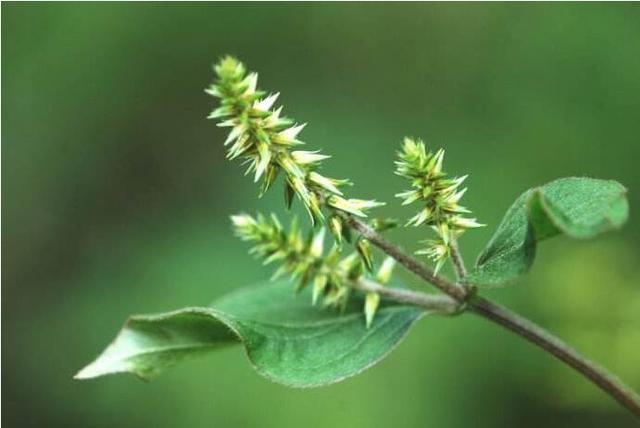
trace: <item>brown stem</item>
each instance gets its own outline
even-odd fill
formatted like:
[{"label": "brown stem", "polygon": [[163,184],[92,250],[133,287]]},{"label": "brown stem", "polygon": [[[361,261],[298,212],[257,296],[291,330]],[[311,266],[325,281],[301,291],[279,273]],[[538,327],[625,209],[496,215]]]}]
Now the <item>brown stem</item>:
[{"label": "brown stem", "polygon": [[586,377],[638,417],[640,417],[640,396],[609,371],[584,357],[580,353],[558,338],[536,324],[487,299],[477,296],[471,298],[469,302],[469,310],[474,313],[502,326],[548,352]]},{"label": "brown stem", "polygon": [[448,296],[442,295],[432,295],[411,290],[386,287],[371,281],[364,279],[360,279],[357,281],[353,282],[353,288],[366,292],[375,292],[396,302],[421,307],[433,313],[444,314],[453,314],[457,313],[460,306],[458,302]]},{"label": "brown stem", "polygon": [[467,274],[466,268],[458,246],[457,239],[456,237],[451,237],[449,245],[451,254],[451,259],[454,269],[459,281],[465,278]]},{"label": "brown stem", "polygon": [[[541,327],[499,305],[479,296],[475,296],[464,287],[445,278],[435,275],[433,271],[411,256],[406,254],[398,247],[388,241],[366,224],[349,215],[343,215],[343,220],[352,228],[356,230],[385,253],[427,282],[431,283],[459,303],[467,303],[469,310],[474,313],[504,327],[554,356],[587,378],[640,419],[640,396],[632,389],[615,376],[602,367],[590,361],[568,345]],[[420,296],[425,293],[413,292]],[[411,303],[407,298],[404,303]]]},{"label": "brown stem", "polygon": [[448,295],[460,302],[464,302],[467,296],[467,291],[459,285],[443,277],[435,275],[432,269],[424,265],[414,258],[404,253],[400,248],[388,241],[366,224],[349,215],[342,215],[343,220],[347,223],[348,226],[357,231],[364,237],[384,252],[395,259],[397,262],[424,280],[432,284]]}]

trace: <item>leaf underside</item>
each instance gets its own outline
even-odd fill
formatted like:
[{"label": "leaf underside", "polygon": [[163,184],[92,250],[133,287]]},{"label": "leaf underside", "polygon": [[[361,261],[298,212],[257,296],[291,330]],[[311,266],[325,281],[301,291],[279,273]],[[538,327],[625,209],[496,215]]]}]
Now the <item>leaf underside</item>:
[{"label": "leaf underside", "polygon": [[162,314],[133,316],[129,319],[112,344],[93,362],[79,372],[75,378],[86,379],[117,373],[132,373],[143,379],[149,379],[182,360],[208,352],[227,345],[240,342],[245,348],[250,362],[259,373],[272,381],[294,387],[312,387],[334,383],[361,372],[386,356],[404,337],[413,323],[425,313],[422,309],[383,302],[370,328],[366,329],[361,297],[354,297],[344,312],[312,306],[309,291],[304,291],[294,296],[289,282],[277,281],[239,290],[215,302],[210,307],[188,308]]},{"label": "leaf underside", "polygon": [[545,185],[528,190],[519,197],[509,209],[486,247],[480,255],[473,270],[467,278],[469,282],[479,286],[492,287],[504,285],[527,272],[534,260],[537,243],[543,240],[560,234],[579,239],[587,239],[622,226],[628,217],[628,203],[626,197],[626,188],[616,181],[571,177],[556,180]]}]

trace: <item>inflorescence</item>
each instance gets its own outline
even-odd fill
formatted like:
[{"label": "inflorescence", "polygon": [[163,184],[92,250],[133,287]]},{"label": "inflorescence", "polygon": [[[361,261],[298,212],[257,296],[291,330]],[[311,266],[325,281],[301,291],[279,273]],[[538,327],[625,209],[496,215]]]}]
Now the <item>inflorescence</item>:
[{"label": "inflorescence", "polygon": [[[243,64],[233,57],[226,56],[213,66],[217,79],[205,92],[220,99],[220,105],[208,117],[219,120],[218,126],[231,128],[225,143],[228,160],[241,159],[247,166],[246,174],[252,173],[256,182],[261,181],[260,197],[272,186],[282,170],[284,177],[285,207],[290,208],[295,194],[301,200],[314,225],[325,223],[334,238],[334,246],[324,255],[324,226],[304,240],[296,222],[292,222],[290,231],[286,232],[276,217],[267,218],[261,215],[255,218],[245,214],[233,216],[232,220],[238,236],[243,240],[254,242],[252,252],[263,258],[267,264],[278,260],[282,263],[275,276],[288,274],[297,281],[299,290],[313,282],[313,304],[322,297],[324,305],[344,308],[354,284],[368,274],[373,275],[374,269],[369,242],[361,236],[352,241],[352,232],[344,221],[346,216],[367,217],[368,210],[385,204],[374,200],[349,199],[344,196],[342,189],[350,181],[326,177],[318,172],[322,161],[330,157],[317,151],[295,150],[305,144],[297,137],[305,127],[282,115],[282,107],[273,108],[279,93],[268,94],[257,88],[258,73],[248,73]],[[458,189],[466,177],[448,178],[442,169],[444,151],[427,152],[423,142],[406,138],[398,157],[396,173],[410,180],[412,189],[396,195],[404,199],[404,205],[419,201],[423,208],[406,223],[413,226],[428,225],[436,231],[438,238],[426,241],[427,247],[417,252],[434,260],[436,274],[450,255],[453,242],[465,229],[482,226],[475,219],[464,217],[469,211],[458,204],[467,189]],[[365,313],[368,326],[371,322],[380,301],[379,294],[368,292],[365,301]],[[386,259],[374,277],[379,283],[386,284],[391,274],[393,259]],[[382,231],[395,226],[395,220],[376,218],[368,222],[375,231]],[[355,251],[347,257],[339,256],[343,239],[354,243]]]},{"label": "inflorescence", "polygon": [[247,173],[253,173],[256,182],[262,179],[261,196],[271,187],[281,170],[285,173],[285,200],[288,208],[291,204],[295,193],[299,197],[309,214],[313,223],[323,222],[325,217],[321,209],[322,205],[365,218],[367,210],[384,204],[371,200],[349,199],[345,198],[341,188],[351,182],[327,177],[318,172],[320,163],[329,157],[316,151],[292,150],[304,143],[297,138],[306,124],[296,124],[292,119],[282,116],[282,107],[272,109],[280,93],[267,94],[257,88],[258,73],[247,73],[243,64],[233,57],[226,56],[214,68],[218,80],[205,91],[211,95],[220,98],[220,106],[208,116],[212,119],[223,119],[217,126],[232,128],[224,144],[229,147],[227,153],[229,159],[241,158],[248,166]]},{"label": "inflorescence", "polygon": [[[277,261],[282,264],[274,274],[274,278],[287,274],[297,282],[296,290],[300,290],[313,283],[312,303],[315,304],[322,297],[324,306],[344,308],[352,288],[350,284],[362,279],[365,272],[365,263],[356,251],[343,259],[336,244],[324,255],[324,241],[325,229],[321,228],[314,234],[310,234],[304,239],[295,219],[292,222],[289,231],[285,231],[277,217],[273,214],[270,219],[260,215],[254,218],[246,214],[231,216],[236,233],[242,240],[252,242],[253,246],[250,252],[263,259],[265,265]],[[364,309],[368,326],[371,322],[378,306],[380,298],[376,293],[367,293]],[[376,276],[377,281],[382,284],[386,283],[390,278],[394,262],[389,257],[381,266]]]},{"label": "inflorescence", "polygon": [[423,141],[405,138],[402,148],[398,153],[398,158],[396,162],[396,174],[410,180],[411,189],[395,195],[403,200],[403,206],[419,201],[423,206],[416,215],[408,220],[407,226],[417,226],[426,225],[431,227],[437,234],[437,238],[425,241],[427,248],[419,250],[416,254],[425,254],[436,263],[435,272],[438,272],[450,255],[451,249],[451,242],[467,229],[484,226],[472,218],[462,217],[471,211],[458,204],[467,189],[459,189],[467,176],[449,178],[443,170],[444,149],[440,149],[435,153],[427,152]]}]

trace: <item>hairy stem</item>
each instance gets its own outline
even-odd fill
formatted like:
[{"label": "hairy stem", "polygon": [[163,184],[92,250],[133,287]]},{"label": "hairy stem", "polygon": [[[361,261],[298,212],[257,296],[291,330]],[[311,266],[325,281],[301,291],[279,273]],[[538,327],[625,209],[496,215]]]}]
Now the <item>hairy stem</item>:
[{"label": "hairy stem", "polygon": [[465,278],[467,274],[466,268],[458,246],[457,239],[456,237],[452,237],[449,244],[451,255],[451,260],[454,268],[459,281]]},{"label": "hairy stem", "polygon": [[[437,275],[433,271],[411,256],[403,252],[400,248],[386,240],[370,227],[352,216],[344,215],[343,218],[348,225],[360,233],[378,248],[425,281],[434,285],[458,303],[466,303],[470,311],[491,321],[502,326],[539,347],[574,369],[588,379],[640,419],[640,397],[636,392],[607,370],[592,362],[580,354],[574,349],[538,325],[485,298],[472,295],[469,290],[457,283]],[[409,294],[404,293],[401,302],[423,306],[417,302],[426,297],[433,297],[416,291]],[[388,294],[386,295],[391,298],[399,297]],[[411,299],[418,297],[415,301]]]},{"label": "hairy stem", "polygon": [[432,284],[448,295],[460,302],[465,302],[467,295],[467,291],[459,285],[443,277],[435,275],[434,271],[414,258],[404,253],[400,248],[388,241],[366,224],[349,215],[343,215],[343,220],[346,221],[347,225],[357,231],[364,237],[388,255],[392,257],[399,263],[422,279]]},{"label": "hairy stem", "polygon": [[577,351],[564,342],[541,327],[511,311],[485,298],[475,296],[470,299],[469,306],[470,311],[504,327],[543,349],[591,380],[595,384],[638,417],[640,417],[640,396],[609,371],[584,357]]},{"label": "hairy stem", "polygon": [[432,295],[421,292],[403,289],[385,287],[377,283],[364,279],[360,279],[352,283],[353,288],[366,292],[374,292],[383,296],[396,302],[420,307],[434,313],[449,315],[457,313],[460,305],[457,301],[445,295]]}]

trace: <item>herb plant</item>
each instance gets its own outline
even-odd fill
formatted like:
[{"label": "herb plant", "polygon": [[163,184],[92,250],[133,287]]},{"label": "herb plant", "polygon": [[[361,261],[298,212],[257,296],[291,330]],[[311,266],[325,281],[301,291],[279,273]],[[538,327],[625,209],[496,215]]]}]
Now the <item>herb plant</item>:
[{"label": "herb plant", "polygon": [[[273,109],[279,93],[269,94],[257,88],[257,73],[248,73],[240,61],[226,56],[215,65],[216,81],[205,91],[220,100],[219,105],[208,117],[219,121],[218,126],[231,128],[225,143],[229,160],[240,160],[265,194],[282,177],[285,204],[289,208],[297,198],[308,213],[310,228],[293,219],[287,228],[276,216],[237,214],[230,218],[239,238],[252,244],[251,252],[265,262],[279,264],[271,282],[239,290],[206,307],[192,307],[161,314],[131,316],[110,346],[93,362],[76,374],[78,380],[125,372],[149,379],[181,360],[233,343],[242,343],[254,368],[262,375],[278,383],[296,387],[313,387],[333,383],[357,374],[382,359],[401,341],[415,321],[426,315],[452,316],[469,313],[496,323],[538,346],[590,380],[636,415],[640,417],[640,398],[630,387],[539,326],[480,295],[482,288],[506,286],[531,267],[539,241],[561,234],[582,240],[621,227],[629,215],[625,187],[614,181],[580,177],[563,178],[525,191],[511,206],[475,264],[468,271],[456,243],[466,230],[483,226],[460,204],[466,189],[462,187],[466,177],[449,176],[444,169],[444,150],[429,151],[422,141],[406,137],[397,154],[395,174],[407,179],[408,189],[396,195],[404,204],[418,207],[405,225],[423,229],[426,239],[415,254],[427,257],[420,261],[383,237],[385,231],[398,225],[396,221],[382,217],[369,218],[373,209],[385,205],[374,200],[351,198],[344,193],[350,181],[332,178],[320,173],[320,166],[329,156],[316,151],[305,150],[299,136],[305,125],[284,116],[281,107]],[[391,278],[397,263],[440,292],[428,293],[404,288]],[[457,278],[450,279],[439,273],[442,266],[450,260]],[[372,247],[377,247],[386,258],[379,262],[373,258]],[[293,280],[296,293],[291,291],[285,276]]]}]

